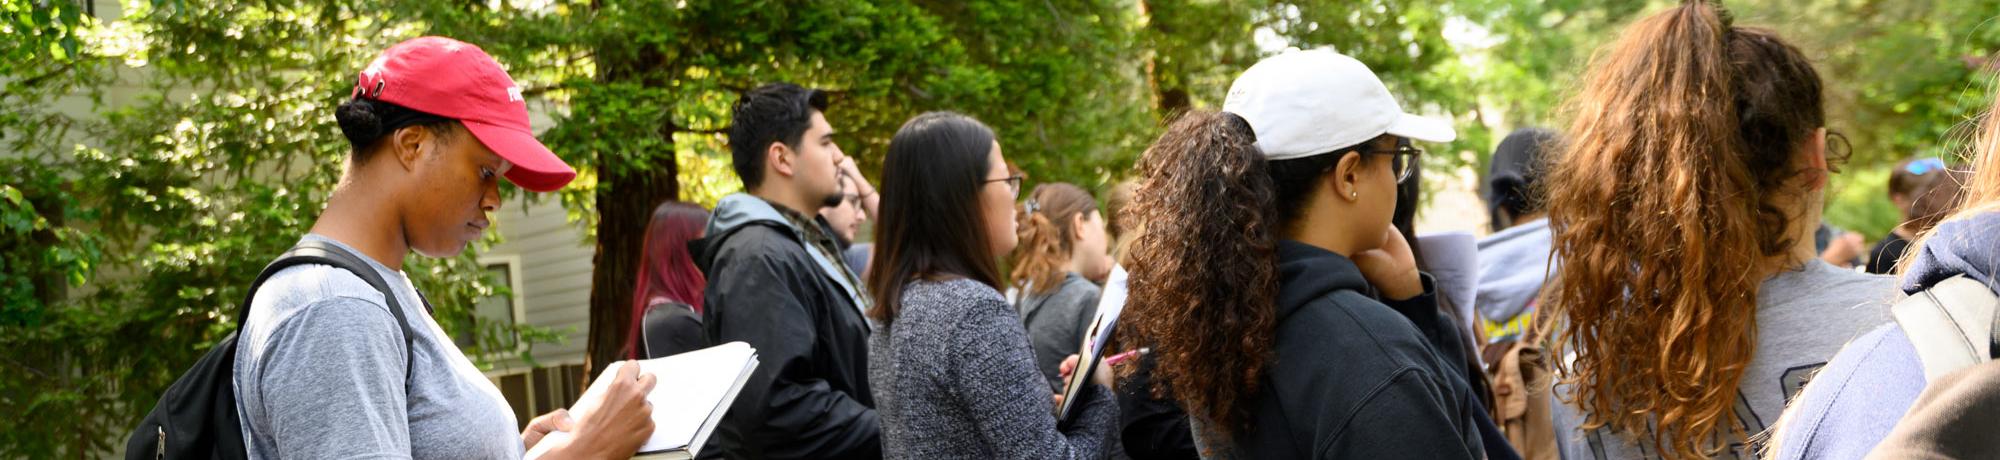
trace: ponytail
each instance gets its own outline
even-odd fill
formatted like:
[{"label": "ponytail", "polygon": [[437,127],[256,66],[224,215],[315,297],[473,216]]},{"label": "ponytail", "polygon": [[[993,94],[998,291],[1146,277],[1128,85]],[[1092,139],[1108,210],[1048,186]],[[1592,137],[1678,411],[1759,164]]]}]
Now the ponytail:
[{"label": "ponytail", "polygon": [[1607,428],[1630,437],[1646,436],[1665,458],[1706,457],[1748,436],[1733,407],[1755,347],[1756,294],[1763,278],[1793,245],[1791,218],[1806,206],[1799,171],[1811,169],[1793,161],[1794,153],[1824,126],[1820,79],[1800,52],[1765,30],[1732,27],[1726,10],[1703,2],[1690,2],[1636,22],[1593,60],[1580,91],[1570,103],[1574,122],[1545,189],[1558,267],[1544,304],[1567,324],[1557,343],[1574,361],[1557,361],[1565,382],[1577,389],[1568,402],[1588,413],[1583,429]]},{"label": "ponytail", "polygon": [[1156,396],[1168,387],[1185,410],[1225,440],[1246,427],[1245,399],[1258,392],[1259,379],[1271,359],[1278,284],[1276,260],[1277,239],[1284,220],[1279,218],[1277,184],[1247,122],[1232,114],[1193,110],[1176,120],[1140,160],[1143,180],[1122,219],[1146,228],[1136,236],[1129,253],[1129,297],[1123,322],[1137,341],[1151,347],[1157,360],[1153,373]]},{"label": "ponytail", "polygon": [[1045,295],[1058,288],[1065,275],[1064,264],[1071,259],[1076,233],[1073,224],[1077,218],[1096,210],[1096,203],[1089,193],[1074,185],[1063,183],[1050,183],[1037,186],[1016,210],[1018,244],[1015,253],[1014,268],[1010,275],[1010,283],[1024,292],[1033,295]]}]

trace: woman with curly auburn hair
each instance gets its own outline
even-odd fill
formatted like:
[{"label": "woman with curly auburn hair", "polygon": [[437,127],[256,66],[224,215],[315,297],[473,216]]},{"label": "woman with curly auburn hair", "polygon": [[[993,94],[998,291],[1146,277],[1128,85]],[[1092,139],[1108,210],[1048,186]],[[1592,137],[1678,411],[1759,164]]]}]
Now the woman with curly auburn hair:
[{"label": "woman with curly auburn hair", "polygon": [[1477,420],[1484,417],[1464,378],[1458,377],[1401,311],[1433,312],[1437,307],[1430,281],[1416,270],[1407,242],[1390,227],[1398,186],[1418,160],[1409,138],[1442,143],[1455,137],[1449,124],[1404,114],[1382,83],[1361,62],[1326,49],[1287,53],[1260,61],[1234,82],[1221,113],[1194,111],[1177,120],[1141,159],[1143,178],[1127,216],[1145,228],[1131,248],[1129,294],[1119,332],[1152,348],[1154,394],[1170,393],[1188,412],[1205,458],[1459,458],[1508,457],[1483,445]]},{"label": "woman with curly auburn hair", "polygon": [[1836,268],[1820,260],[1813,247],[1830,166],[1820,78],[1802,53],[1768,30],[1733,26],[1725,10],[1704,2],[1688,2],[1637,21],[1595,57],[1570,107],[1573,122],[1545,187],[1555,257],[1562,260],[1544,294],[1543,305],[1563,326],[1557,338],[1559,385],[1553,419],[1564,458],[1686,458],[1748,456],[1755,452],[1752,438],[1778,416],[1787,399],[1847,341],[1888,319],[1884,306],[1893,291],[1891,279]]}]

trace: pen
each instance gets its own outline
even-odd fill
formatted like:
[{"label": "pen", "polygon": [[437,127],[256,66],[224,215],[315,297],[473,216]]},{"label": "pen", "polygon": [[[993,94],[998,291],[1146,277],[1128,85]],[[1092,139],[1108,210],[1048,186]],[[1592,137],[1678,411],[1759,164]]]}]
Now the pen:
[{"label": "pen", "polygon": [[1105,359],[1105,364],[1115,366],[1125,361],[1140,355],[1145,354],[1150,352],[1149,348],[1140,348],[1112,356]]}]

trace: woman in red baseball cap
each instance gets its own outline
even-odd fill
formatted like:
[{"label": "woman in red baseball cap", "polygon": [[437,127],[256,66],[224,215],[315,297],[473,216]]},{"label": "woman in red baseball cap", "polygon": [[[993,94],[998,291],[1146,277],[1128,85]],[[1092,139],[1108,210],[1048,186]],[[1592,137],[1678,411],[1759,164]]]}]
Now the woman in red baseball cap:
[{"label": "woman in red baseball cap", "polygon": [[602,396],[577,402],[578,418],[561,410],[536,418],[522,433],[506,400],[430,315],[429,306],[401,269],[410,251],[433,257],[455,257],[488,226],[487,214],[499,206],[498,181],[503,177],[530,191],[551,191],[566,185],[576,173],[533,137],[519,89],[492,58],[475,46],[447,38],[421,37],[394,45],[362,72],[350,98],[334,114],[352,149],[345,171],[322,213],[299,244],[330,248],[364,261],[369,269],[352,271],[322,264],[298,266],[275,272],[256,290],[242,324],[232,377],[248,458],[324,457],[519,458],[553,430],[573,434],[550,438],[547,457],[630,456],[653,430],[645,397],[656,381],[625,365]]}]

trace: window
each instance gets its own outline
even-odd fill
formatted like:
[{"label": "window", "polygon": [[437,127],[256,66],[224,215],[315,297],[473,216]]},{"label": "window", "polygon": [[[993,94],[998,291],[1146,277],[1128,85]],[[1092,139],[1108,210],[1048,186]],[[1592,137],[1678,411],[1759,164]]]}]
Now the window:
[{"label": "window", "polygon": [[496,358],[507,352],[524,350],[526,343],[509,343],[494,347],[479,347],[477,331],[498,328],[509,328],[521,321],[524,314],[522,286],[519,274],[519,256],[502,256],[481,259],[482,264],[496,285],[505,288],[495,290],[494,295],[479,299],[474,306],[471,319],[474,327],[460,332],[453,340],[461,349],[474,350],[489,358]]}]

